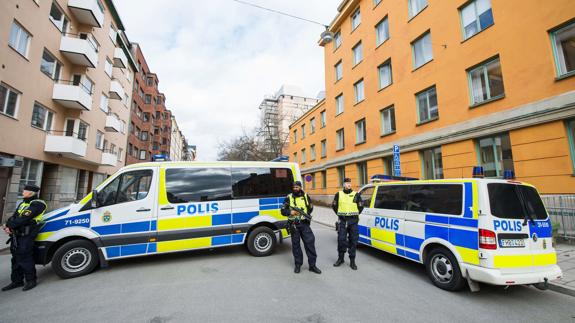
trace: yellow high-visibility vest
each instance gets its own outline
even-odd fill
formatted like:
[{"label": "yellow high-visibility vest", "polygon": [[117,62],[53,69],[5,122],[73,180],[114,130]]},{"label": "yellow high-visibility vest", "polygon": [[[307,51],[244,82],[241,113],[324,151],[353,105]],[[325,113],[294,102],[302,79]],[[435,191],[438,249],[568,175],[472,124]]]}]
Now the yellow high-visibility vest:
[{"label": "yellow high-visibility vest", "polygon": [[353,201],[357,193],[353,191],[347,194],[341,190],[338,194],[338,207],[337,216],[355,216],[359,215],[359,210],[357,204]]}]

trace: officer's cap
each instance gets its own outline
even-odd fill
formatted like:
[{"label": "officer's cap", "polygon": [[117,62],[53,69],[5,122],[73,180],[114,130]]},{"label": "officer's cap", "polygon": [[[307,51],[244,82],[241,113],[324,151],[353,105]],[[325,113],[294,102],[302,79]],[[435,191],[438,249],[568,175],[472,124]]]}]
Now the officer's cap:
[{"label": "officer's cap", "polygon": [[40,187],[39,187],[35,185],[27,185],[23,188],[25,189],[23,190],[30,191],[37,193],[40,191]]},{"label": "officer's cap", "polygon": [[302,186],[302,185],[301,181],[295,181],[293,184],[294,187],[297,186],[301,188]]},{"label": "officer's cap", "polygon": [[351,179],[349,178],[344,178],[344,183],[351,183]]}]

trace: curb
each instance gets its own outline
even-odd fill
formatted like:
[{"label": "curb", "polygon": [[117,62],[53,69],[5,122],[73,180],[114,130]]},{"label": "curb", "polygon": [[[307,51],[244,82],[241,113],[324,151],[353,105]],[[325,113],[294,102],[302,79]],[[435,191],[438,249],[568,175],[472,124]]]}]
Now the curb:
[{"label": "curb", "polygon": [[553,283],[549,283],[549,289],[556,292],[566,295],[570,296],[575,297],[575,289],[573,288],[562,285],[555,284]]}]

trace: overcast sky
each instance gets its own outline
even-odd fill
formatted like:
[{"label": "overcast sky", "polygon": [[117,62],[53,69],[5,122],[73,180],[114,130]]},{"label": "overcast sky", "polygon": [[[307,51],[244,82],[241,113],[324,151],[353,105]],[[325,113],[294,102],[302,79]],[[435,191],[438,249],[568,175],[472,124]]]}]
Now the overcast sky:
[{"label": "overcast sky", "polygon": [[[282,84],[299,85],[306,94],[315,97],[324,87],[323,47],[316,45],[323,27],[240,4],[231,0],[114,0],[125,27],[129,40],[140,44],[151,71],[157,73],[160,81],[159,88],[166,96],[166,105],[173,112],[182,131],[190,143],[198,146],[198,160],[215,160],[217,156],[217,144],[255,126],[259,115],[258,107],[264,95],[275,93]],[[340,0],[246,0],[253,3],[329,24],[336,14]]]}]

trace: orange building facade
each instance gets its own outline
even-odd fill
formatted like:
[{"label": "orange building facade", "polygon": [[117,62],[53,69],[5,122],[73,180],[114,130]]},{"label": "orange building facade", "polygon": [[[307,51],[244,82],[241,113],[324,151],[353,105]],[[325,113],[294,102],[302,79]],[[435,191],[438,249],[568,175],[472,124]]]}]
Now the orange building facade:
[{"label": "orange building facade", "polygon": [[551,5],[543,5],[540,1],[438,0],[415,0],[395,1],[357,0],[342,2],[329,28],[335,35],[334,41],[324,43],[326,98],[290,126],[289,157],[299,163],[303,175],[311,180],[305,183],[307,191],[318,198],[327,198],[340,189],[344,177],[351,178],[356,188],[366,183],[373,174],[394,174],[393,145],[399,145],[401,176],[430,179],[471,177],[473,166],[483,165],[487,177],[502,177],[505,170],[513,170],[517,179],[536,185],[542,194],[575,194],[575,1],[557,0]]}]

